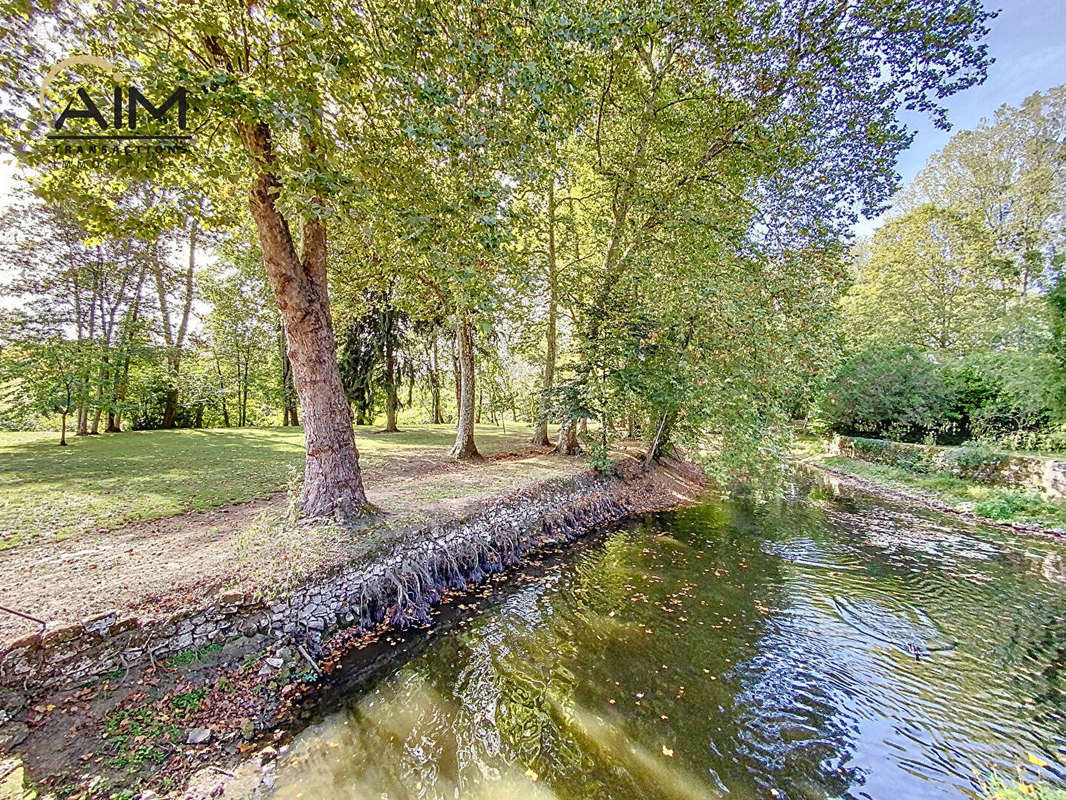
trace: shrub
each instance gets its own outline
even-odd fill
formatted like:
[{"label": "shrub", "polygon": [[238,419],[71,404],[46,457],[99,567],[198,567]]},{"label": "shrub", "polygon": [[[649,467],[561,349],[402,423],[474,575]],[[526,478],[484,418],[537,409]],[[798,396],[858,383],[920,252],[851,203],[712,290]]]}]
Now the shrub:
[{"label": "shrub", "polygon": [[615,467],[615,462],[610,457],[609,448],[598,442],[588,442],[586,449],[588,462],[591,468],[601,474],[606,474],[612,471]]},{"label": "shrub", "polygon": [[874,347],[847,359],[827,385],[816,410],[816,421],[823,430],[850,436],[873,436],[911,442],[955,444],[973,438],[1001,441],[1008,438],[1015,448],[1050,450],[1066,448],[1066,433],[1058,433],[1045,443],[1042,435],[1051,433],[1047,427],[1060,415],[1061,375],[1049,353],[1037,350],[1013,349],[986,351],[941,363],[911,347],[890,348]]},{"label": "shrub", "polygon": [[963,431],[975,438],[995,438],[1016,432],[1045,430],[1056,412],[1059,376],[1049,353],[1020,350],[1005,350],[975,353],[944,368],[946,379],[953,385],[956,399],[956,414],[961,421]]},{"label": "shrub", "polygon": [[999,452],[985,444],[971,442],[959,447],[938,452],[935,459],[937,469],[959,476],[986,483],[995,482],[995,478],[1009,458],[1006,454]]},{"label": "shrub", "polygon": [[1005,520],[1014,518],[1020,515],[1045,515],[1055,512],[1056,508],[1036,492],[1021,490],[998,490],[988,497],[974,504],[974,513],[995,520]]},{"label": "shrub", "polygon": [[1014,431],[995,436],[993,440],[997,445],[1006,449],[1042,452],[1061,452],[1066,451],[1066,426],[1059,426],[1043,431]]},{"label": "shrub", "polygon": [[941,366],[911,347],[890,348],[874,347],[859,353],[845,361],[829,384],[819,403],[817,418],[824,429],[850,436],[873,436],[909,441],[920,441],[930,434],[939,435],[953,430],[957,424],[954,390],[947,382]]}]

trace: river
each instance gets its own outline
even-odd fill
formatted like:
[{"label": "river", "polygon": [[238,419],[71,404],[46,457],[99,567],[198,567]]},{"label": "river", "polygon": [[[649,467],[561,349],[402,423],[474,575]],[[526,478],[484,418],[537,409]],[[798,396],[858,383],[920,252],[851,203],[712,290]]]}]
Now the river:
[{"label": "river", "polygon": [[520,575],[491,585],[444,614],[431,633],[394,639],[396,652],[322,708],[317,720],[296,737],[277,771],[274,798],[522,798],[871,798],[898,800],[977,796],[990,774],[1066,785],[1066,591],[1059,545],[984,527],[841,487],[826,478],[807,477],[783,501],[764,503],[714,501],[642,519],[600,535]]}]

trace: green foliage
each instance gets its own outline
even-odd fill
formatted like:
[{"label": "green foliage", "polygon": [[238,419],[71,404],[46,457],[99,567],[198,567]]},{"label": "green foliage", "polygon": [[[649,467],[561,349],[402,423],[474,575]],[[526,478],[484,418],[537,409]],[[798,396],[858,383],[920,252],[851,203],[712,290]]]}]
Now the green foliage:
[{"label": "green foliage", "polygon": [[210,691],[207,687],[201,687],[185,693],[181,693],[173,695],[170,701],[172,706],[176,709],[181,710],[187,710],[199,708],[203,701]]},{"label": "green foliage", "polygon": [[[1030,95],[1019,107],[1003,106],[973,129],[959,132],[935,155],[897,202],[898,213],[857,250],[855,282],[841,303],[851,362],[870,361],[869,350],[907,346],[942,368],[922,367],[926,384],[915,396],[920,407],[910,416],[890,402],[881,408],[865,407],[880,390],[849,395],[829,381],[821,404],[825,424],[832,430],[955,443],[972,437],[1032,449],[1059,449],[1063,441],[1052,433],[1066,410],[1066,294],[1059,282],[1066,188],[1061,176],[1062,129],[1066,113],[1066,86]],[[856,399],[864,409],[851,413],[839,400]],[[876,381],[878,366],[870,362],[861,374]],[[882,366],[888,376],[899,374],[888,358]]]},{"label": "green foliage", "polygon": [[1015,431],[999,435],[993,439],[996,445],[1004,449],[1048,453],[1066,453],[1066,426],[1059,425],[1048,430],[1028,431]]},{"label": "green foliage", "polygon": [[918,473],[928,473],[936,470],[935,451],[921,446],[901,444],[892,441],[854,437],[848,441],[858,456],[864,459],[896,466]]},{"label": "green foliage", "polygon": [[1020,518],[1046,518],[1061,512],[1060,506],[1050,502],[1037,492],[1021,490],[997,490],[974,504],[973,509],[978,515],[997,520],[1008,520]]},{"label": "green foliage", "polygon": [[828,383],[820,400],[817,414],[818,424],[827,430],[849,435],[879,435],[887,438],[908,441],[920,441],[928,433],[936,435],[950,431],[958,422],[953,389],[944,380],[941,366],[915,349],[908,347],[888,348],[874,347],[863,351],[845,361]]},{"label": "green foliage", "polygon": [[603,474],[607,474],[613,471],[616,465],[615,461],[611,456],[609,447],[598,441],[591,441],[586,446],[586,457],[590,467],[598,473]]},{"label": "green foliage", "polygon": [[945,383],[954,387],[958,417],[962,420],[960,429],[977,438],[995,439],[1019,431],[1034,431],[1046,428],[1051,421],[1061,416],[1061,389],[1063,377],[1048,352],[1028,349],[999,349],[973,354],[956,362],[947,364],[944,374]]},{"label": "green foliage", "polygon": [[113,710],[104,717],[103,728],[114,754],[107,762],[109,766],[119,769],[126,768],[135,769],[145,765],[158,763],[166,758],[168,751],[167,743],[175,744],[180,740],[181,730],[177,725],[157,716],[155,710],[149,706],[133,709]]},{"label": "green foliage", "polygon": [[1066,190],[1061,171],[1062,121],[1066,113],[1066,85],[1029,95],[1017,106],[1002,105],[973,129],[957,132],[940,152],[934,155],[906,193],[904,206],[929,203],[953,210],[982,226],[996,256],[1004,260],[1010,268],[1009,283],[1023,297],[1045,280],[1049,269],[1062,258],[1058,241],[1063,229],[1062,214],[1066,200]]},{"label": "green foliage", "polygon": [[816,420],[821,429],[847,435],[873,435],[910,442],[925,441],[955,443],[972,438],[997,441],[1025,431],[1039,431],[1058,415],[1058,392],[1061,379],[1047,353],[1005,349],[974,353],[962,358],[939,361],[912,348],[873,348],[863,351],[844,361],[832,378],[827,381],[817,405]]},{"label": "green foliage", "polygon": [[163,664],[168,668],[173,668],[187,666],[196,661],[205,661],[210,654],[220,651],[223,647],[218,643],[208,645],[202,648],[195,649],[191,648],[180,652],[167,659]]},{"label": "green foliage", "polygon": [[973,442],[968,442],[964,446],[943,451],[937,454],[937,463],[956,474],[965,474],[969,476],[976,476],[980,474],[991,476],[1001,468],[1007,460],[1008,456],[985,444]]},{"label": "green foliage", "polygon": [[[977,0],[831,3],[681,0],[664,5],[506,2],[426,6],[416,0],[387,4],[161,2],[147,16],[140,2],[121,0],[75,7],[63,2],[13,24],[23,36],[0,53],[10,68],[4,130],[21,160],[39,170],[38,194],[52,202],[69,193],[79,197],[76,213],[102,240],[141,220],[140,241],[151,242],[191,220],[232,233],[239,246],[254,238],[239,209],[249,178],[264,177],[286,233],[272,244],[291,254],[301,218],[329,228],[328,277],[351,397],[364,411],[371,405],[369,341],[352,298],[387,286],[411,323],[475,327],[489,418],[516,411],[532,383],[512,357],[513,333],[550,300],[563,317],[559,383],[573,387],[555,411],[638,428],[658,451],[674,443],[704,450],[712,444],[733,468],[780,457],[788,437],[786,417],[832,357],[830,330],[844,282],[844,245],[857,213],[877,215],[896,187],[895,159],[911,140],[898,118],[901,102],[945,126],[944,98],[983,79],[989,59],[982,40],[991,16]],[[145,424],[174,411],[175,392],[185,399],[188,424],[243,424],[274,418],[285,357],[273,354],[272,311],[248,268],[257,248],[235,246],[202,288],[212,303],[203,350],[179,363],[183,346],[164,336],[165,370],[153,369],[135,403]],[[73,42],[113,61],[153,97],[179,83],[194,97],[194,126],[205,133],[188,153],[154,166],[54,157],[41,134],[48,123],[36,110],[36,89],[57,42]],[[73,72],[97,92],[107,87],[108,77],[82,67]],[[54,108],[74,82],[64,73],[44,100]],[[553,197],[550,236],[538,200],[547,184]],[[190,296],[168,271],[160,295]],[[320,310],[330,300],[317,288],[312,304]],[[922,431],[925,418],[894,423]],[[543,286],[545,260],[558,278]]]},{"label": "green foliage", "polygon": [[845,328],[855,348],[910,346],[922,351],[949,351],[960,355],[984,346],[1013,291],[1005,287],[1010,265],[995,254],[993,239],[978,222],[958,212],[926,204],[887,223],[876,231],[867,259],[861,261],[856,282],[843,300]]}]

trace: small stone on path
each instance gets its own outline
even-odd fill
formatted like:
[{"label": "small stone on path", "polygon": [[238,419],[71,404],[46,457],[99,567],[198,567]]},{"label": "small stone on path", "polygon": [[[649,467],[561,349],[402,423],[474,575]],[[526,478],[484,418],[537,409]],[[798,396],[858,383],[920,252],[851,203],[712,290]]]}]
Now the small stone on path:
[{"label": "small stone on path", "polygon": [[186,741],[187,744],[197,745],[207,743],[212,738],[212,731],[207,728],[196,728],[188,731]]}]

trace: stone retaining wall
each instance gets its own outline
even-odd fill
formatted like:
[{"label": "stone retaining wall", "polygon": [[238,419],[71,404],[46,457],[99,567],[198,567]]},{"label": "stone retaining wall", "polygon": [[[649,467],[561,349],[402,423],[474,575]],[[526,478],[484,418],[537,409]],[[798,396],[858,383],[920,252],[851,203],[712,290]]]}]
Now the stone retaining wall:
[{"label": "stone retaining wall", "polygon": [[469,517],[438,527],[410,531],[372,563],[351,563],[307,581],[301,587],[269,602],[237,593],[222,593],[205,605],[161,618],[122,616],[117,612],[98,615],[76,624],[46,630],[12,642],[0,652],[0,685],[32,688],[72,686],[142,663],[164,660],[180,652],[259,633],[316,637],[341,626],[369,626],[385,621],[401,626],[429,620],[426,613],[448,588],[462,588],[516,563],[530,549],[575,538],[593,527],[679,501],[656,494],[651,476],[631,475],[628,480],[585,473],[568,479],[546,482]]},{"label": "stone retaining wall", "polygon": [[980,448],[964,447],[951,448],[836,435],[826,443],[826,451],[832,454],[903,467],[922,472],[941,472],[976,482],[1013,488],[1036,489],[1055,499],[1066,499],[1066,462],[1041,457],[1006,454]]}]

